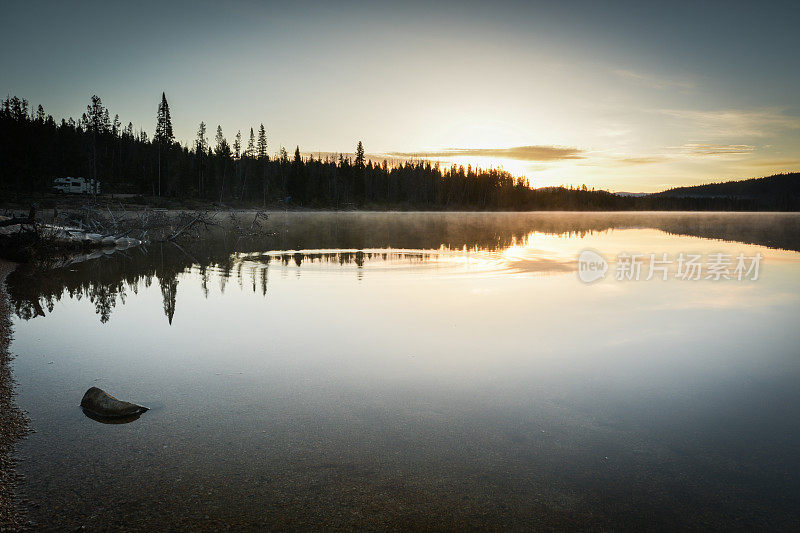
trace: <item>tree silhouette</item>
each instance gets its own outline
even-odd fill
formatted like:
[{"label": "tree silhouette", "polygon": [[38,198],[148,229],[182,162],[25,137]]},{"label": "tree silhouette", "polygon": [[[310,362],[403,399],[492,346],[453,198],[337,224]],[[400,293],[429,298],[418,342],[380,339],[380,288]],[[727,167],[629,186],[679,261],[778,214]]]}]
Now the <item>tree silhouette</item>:
[{"label": "tree silhouette", "polygon": [[261,123],[259,129],[257,145],[257,158],[260,160],[265,160],[268,158],[267,151],[267,138],[265,129],[263,123]]},{"label": "tree silhouette", "polygon": [[100,97],[96,95],[92,95],[90,104],[87,107],[87,113],[83,115],[85,126],[91,134],[91,152],[92,156],[91,165],[92,177],[94,181],[94,191],[96,194],[98,179],[98,164],[97,160],[98,146],[98,140],[100,136],[107,131],[107,124],[108,110],[104,108]]},{"label": "tree silhouette", "polygon": [[208,140],[206,136],[206,124],[201,121],[197,133],[197,137],[195,141],[195,155],[197,160],[198,174],[198,193],[202,195],[204,187],[204,169],[206,154],[208,150]]},{"label": "tree silhouette", "polygon": [[236,135],[234,140],[233,149],[234,160],[239,160],[241,155],[242,137],[240,129]]},{"label": "tree silhouette", "polygon": [[107,111],[102,104],[101,98],[96,95],[92,95],[90,104],[87,105],[86,122],[86,126],[90,132],[101,134],[105,132],[105,121],[103,117],[107,115]]},{"label": "tree silhouette", "polygon": [[256,154],[255,145],[255,140],[254,131],[251,126],[250,133],[248,143],[246,151],[246,156],[249,158],[254,158]]},{"label": "tree silhouette", "polygon": [[164,312],[168,319],[169,324],[171,325],[173,320],[175,311],[178,281],[176,273],[171,275],[159,277],[159,284],[162,295]]},{"label": "tree silhouette", "polygon": [[154,137],[154,141],[158,146],[158,196],[161,196],[161,167],[162,151],[168,150],[174,141],[174,137],[169,108],[166,97],[164,92],[162,92],[162,98],[158,108],[156,128]]},{"label": "tree silhouette", "polygon": [[174,137],[169,106],[164,92],[162,92],[162,98],[158,108],[157,116],[157,120],[154,138],[154,142],[155,142],[168,146],[174,142]]},{"label": "tree silhouette", "polygon": [[360,140],[357,145],[356,151],[355,166],[358,168],[363,169],[365,165],[365,154],[363,145]]},{"label": "tree silhouette", "polygon": [[218,156],[230,156],[230,149],[228,145],[227,141],[224,137],[222,127],[218,125],[215,138],[215,151]]}]

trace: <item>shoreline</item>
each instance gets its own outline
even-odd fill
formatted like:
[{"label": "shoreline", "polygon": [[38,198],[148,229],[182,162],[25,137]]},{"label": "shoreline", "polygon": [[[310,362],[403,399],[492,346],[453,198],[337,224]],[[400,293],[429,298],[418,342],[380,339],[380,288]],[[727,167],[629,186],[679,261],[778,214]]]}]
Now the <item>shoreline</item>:
[{"label": "shoreline", "polygon": [[16,264],[0,259],[0,531],[24,529],[24,513],[20,510],[16,491],[19,479],[16,469],[15,446],[17,442],[28,434],[28,419],[15,403],[14,381],[10,364],[12,357],[9,351],[12,335],[9,303],[5,287],[6,276],[16,268]]}]

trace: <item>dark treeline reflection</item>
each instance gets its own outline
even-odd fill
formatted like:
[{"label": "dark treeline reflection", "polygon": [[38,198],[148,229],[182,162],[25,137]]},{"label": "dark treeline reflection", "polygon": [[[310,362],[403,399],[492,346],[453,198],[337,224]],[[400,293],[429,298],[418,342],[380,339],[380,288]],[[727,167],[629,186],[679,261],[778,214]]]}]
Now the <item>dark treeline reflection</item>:
[{"label": "dark treeline reflection", "polygon": [[217,278],[222,292],[230,278],[267,296],[267,278],[270,266],[295,267],[311,264],[352,266],[359,278],[368,264],[387,262],[414,263],[436,260],[444,253],[462,251],[497,252],[522,242],[534,232],[578,238],[594,233],[627,228],[654,228],[673,234],[702,237],[800,251],[800,215],[745,213],[455,213],[272,213],[269,220],[271,235],[253,239],[233,238],[222,229],[204,240],[177,245],[166,243],[75,258],[59,259],[60,263],[22,265],[6,279],[11,303],[18,317],[27,320],[51,312],[60,298],[90,299],[102,322],[107,322],[116,306],[141,288],[157,284],[162,293],[164,314],[172,323],[181,274],[191,270],[199,274],[202,287],[207,297],[211,278]]},{"label": "dark treeline reflection", "polygon": [[272,249],[380,248],[429,249],[445,248],[496,251],[504,249],[533,232],[579,237],[588,233],[628,228],[654,228],[668,233],[760,245],[782,249],[800,251],[800,216],[792,213],[601,212],[451,213],[427,212],[401,213],[373,213],[341,212],[315,213],[290,212],[271,214],[270,226],[277,234],[270,242]]}]

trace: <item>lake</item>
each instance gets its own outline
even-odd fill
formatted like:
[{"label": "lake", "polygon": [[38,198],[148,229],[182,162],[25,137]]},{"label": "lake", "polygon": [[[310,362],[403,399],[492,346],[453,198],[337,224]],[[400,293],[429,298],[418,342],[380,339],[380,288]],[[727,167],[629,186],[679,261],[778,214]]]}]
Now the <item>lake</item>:
[{"label": "lake", "polygon": [[[31,518],[44,528],[129,529],[475,529],[629,529],[799,529],[800,520],[800,215],[790,214],[651,213],[274,213],[268,219],[272,235],[242,239],[220,232],[203,241],[129,249],[52,269],[29,265],[10,275],[7,283],[14,316],[14,367],[20,406],[29,413],[35,433],[18,445]],[[128,424],[105,424],[85,416],[78,403],[91,385],[152,409]],[[577,258],[588,249],[602,276],[589,282]],[[702,270],[685,275],[690,256]]]}]

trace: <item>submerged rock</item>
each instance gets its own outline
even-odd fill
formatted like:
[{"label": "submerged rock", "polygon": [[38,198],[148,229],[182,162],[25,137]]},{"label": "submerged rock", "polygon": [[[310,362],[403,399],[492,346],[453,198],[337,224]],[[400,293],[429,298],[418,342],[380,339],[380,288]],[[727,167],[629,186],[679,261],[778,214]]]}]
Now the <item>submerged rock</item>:
[{"label": "submerged rock", "polygon": [[97,417],[109,419],[116,418],[125,418],[136,417],[148,410],[148,408],[117,399],[104,391],[96,387],[91,387],[84,395],[80,405],[85,411],[95,415],[93,418]]}]

